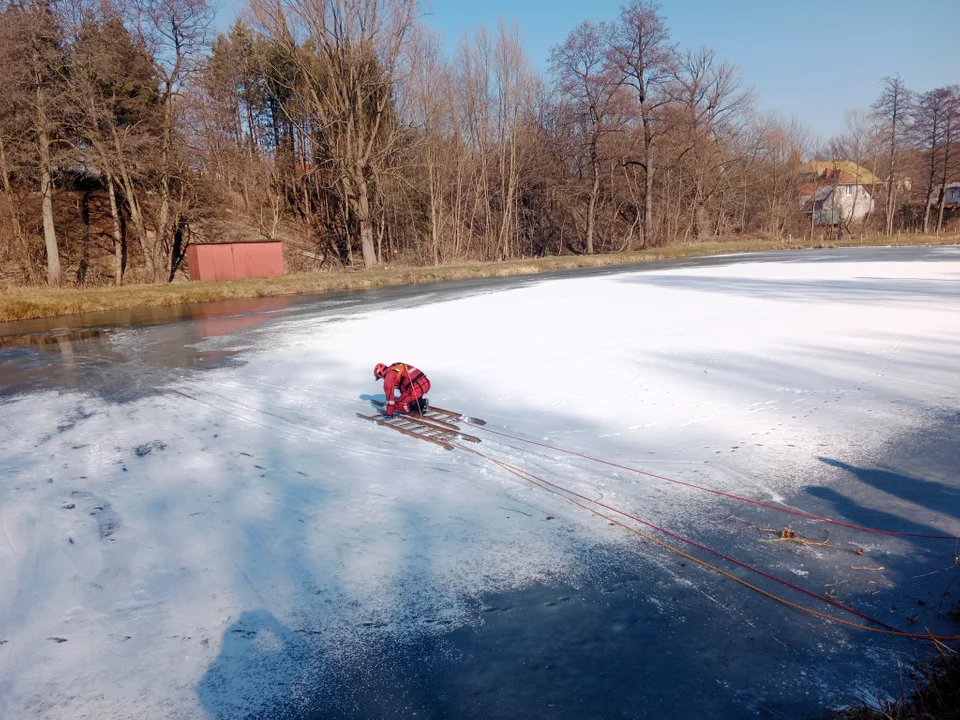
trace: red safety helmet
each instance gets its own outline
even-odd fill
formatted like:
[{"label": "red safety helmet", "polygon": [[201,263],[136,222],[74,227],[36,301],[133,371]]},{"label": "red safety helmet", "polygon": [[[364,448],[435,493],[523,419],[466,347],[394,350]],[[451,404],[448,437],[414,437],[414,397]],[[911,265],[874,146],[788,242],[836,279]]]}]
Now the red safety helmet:
[{"label": "red safety helmet", "polygon": [[382,363],[378,363],[374,369],[374,375],[375,379],[382,379],[387,371],[387,366]]}]

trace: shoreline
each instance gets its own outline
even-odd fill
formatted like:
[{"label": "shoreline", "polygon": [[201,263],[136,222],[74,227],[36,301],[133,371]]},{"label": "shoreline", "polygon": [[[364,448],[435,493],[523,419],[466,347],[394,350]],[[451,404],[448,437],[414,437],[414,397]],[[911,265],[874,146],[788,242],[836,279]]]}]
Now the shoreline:
[{"label": "shoreline", "polygon": [[76,289],[38,287],[17,287],[0,293],[0,323],[83,314],[93,312],[146,307],[160,307],[235,299],[321,294],[444,281],[532,275],[555,271],[646,263],[653,261],[744,253],[833,248],[872,247],[943,246],[960,244],[960,233],[938,236],[881,237],[820,243],[749,240],[676,245],[633,252],[584,256],[557,256],[495,262],[483,262],[430,267],[387,268],[353,272],[320,272],[217,282],[187,282]]}]

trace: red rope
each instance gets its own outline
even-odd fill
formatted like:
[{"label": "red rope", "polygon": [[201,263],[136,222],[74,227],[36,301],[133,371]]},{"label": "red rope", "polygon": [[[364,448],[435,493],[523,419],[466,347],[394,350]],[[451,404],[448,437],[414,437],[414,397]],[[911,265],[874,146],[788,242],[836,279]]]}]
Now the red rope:
[{"label": "red rope", "polygon": [[529,476],[538,482],[570,495],[581,499],[613,512],[689,545],[713,554],[750,571],[845,611],[899,634],[904,632],[851,607],[806,589],[796,584],[732,557],[720,551],[678,534],[619,509],[539,477],[529,472],[483,454],[480,451],[457,444],[458,448],[470,451],[520,474]]},{"label": "red rope", "polygon": [[[573,497],[566,497],[569,501],[603,518],[709,569],[715,571],[768,597],[795,609],[814,615],[823,619],[874,632],[917,639],[937,641],[956,640],[955,636],[939,636],[931,634],[928,629],[927,634],[905,632],[847,606],[842,605],[783,580],[740,562],[709,548],[597,501],[540,478],[526,471],[491,457],[473,448],[466,447],[455,441],[451,441],[454,446],[477,455],[488,460],[536,486],[564,497],[564,493]],[[871,627],[828,615],[792,602],[758,587],[716,566],[695,557],[623,523],[578,501],[574,497],[580,498],[586,501],[608,509],[680,540],[708,550],[735,563],[778,581],[788,586],[852,613],[881,627]]]},{"label": "red rope", "polygon": [[476,426],[480,429],[495,435],[589,460],[601,464],[672,483],[711,493],[739,501],[813,520],[865,532],[903,537],[942,540],[959,540],[957,536],[905,532],[872,528],[836,520],[789,508],[741,496],[731,493],[664,476],[612,462],[574,451],[531,440],[482,426]]}]

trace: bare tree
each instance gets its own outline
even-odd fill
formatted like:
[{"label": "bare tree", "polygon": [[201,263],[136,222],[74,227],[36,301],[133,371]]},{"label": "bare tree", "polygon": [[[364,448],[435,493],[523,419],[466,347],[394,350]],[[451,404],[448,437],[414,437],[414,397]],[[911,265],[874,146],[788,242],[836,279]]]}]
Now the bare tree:
[{"label": "bare tree", "polygon": [[411,124],[419,130],[423,138],[421,155],[426,172],[427,198],[429,217],[430,249],[434,266],[439,266],[441,259],[441,243],[445,214],[444,189],[444,171],[453,159],[445,155],[451,130],[450,123],[453,111],[450,93],[451,83],[450,74],[441,53],[441,39],[438,34],[422,30],[416,34],[413,70],[411,77],[411,93],[413,100],[410,105]]},{"label": "bare tree", "polygon": [[[0,182],[3,192],[3,203],[10,222],[10,228],[15,249],[21,269],[22,275],[28,282],[33,283],[36,279],[33,266],[27,234],[24,228],[21,215],[22,197],[15,189],[12,180],[13,169],[8,156],[8,147],[12,139],[6,131],[9,124],[0,119]],[[0,116],[4,111],[0,110]]]},{"label": "bare tree", "polygon": [[644,170],[643,201],[643,244],[653,243],[653,202],[656,161],[654,147],[656,140],[663,130],[657,121],[657,112],[670,98],[664,90],[676,52],[670,43],[670,35],[660,11],[660,6],[645,0],[633,0],[621,8],[620,16],[611,36],[611,55],[626,84],[635,91],[639,110],[642,139],[642,155],[640,160],[627,159],[629,163],[635,163]]},{"label": "bare tree", "polygon": [[[20,92],[0,93],[0,181],[2,185],[4,210],[9,219],[12,247],[8,248],[16,258],[21,268],[21,276],[31,284],[37,279],[32,260],[28,233],[24,226],[23,203],[25,192],[21,183],[16,183],[17,176],[23,174],[24,167],[29,162],[27,149],[29,142],[21,116],[22,104],[16,100]],[[13,69],[12,63],[16,56],[12,51],[16,46],[15,38],[19,33],[20,17],[7,10],[0,17],[0,60],[4,67]]]},{"label": "bare tree", "polygon": [[146,251],[148,238],[141,199],[146,190],[144,157],[156,157],[156,138],[163,128],[162,106],[152,59],[127,31],[118,16],[109,14],[100,19],[86,15],[76,33],[72,49],[68,96],[72,115],[73,139],[78,156],[85,165],[102,173],[109,195],[114,251],[114,280],[117,285],[122,283],[128,256],[125,219],[121,211],[121,200],[129,211],[140,242]]},{"label": "bare tree", "polygon": [[201,67],[208,44],[214,9],[206,0],[131,0],[126,10],[129,24],[154,62],[154,70],[159,84],[162,121],[159,131],[158,184],[158,204],[152,229],[144,228],[144,255],[148,280],[157,281],[173,266],[178,252],[175,241],[175,229],[179,220],[175,216],[176,194],[180,189],[184,167],[175,147],[177,128],[177,101],[191,78]]},{"label": "bare tree", "polygon": [[766,227],[768,231],[779,238],[783,236],[791,217],[797,213],[796,188],[801,179],[802,159],[809,150],[811,141],[809,131],[795,119],[785,120],[772,113],[758,118],[755,124],[759,136],[756,175],[751,188],[763,201],[763,210],[759,227]]},{"label": "bare tree", "polygon": [[1,10],[0,21],[0,62],[4,66],[9,95],[5,102],[10,103],[10,111],[4,117],[15,126],[5,133],[19,138],[24,148],[32,157],[32,163],[39,177],[43,233],[47,262],[47,283],[56,286],[61,282],[61,263],[53,210],[54,176],[62,147],[60,133],[67,62],[59,19],[53,14],[51,4],[43,2],[10,3]]},{"label": "bare tree", "polygon": [[520,142],[524,121],[531,113],[534,78],[522,46],[519,28],[516,24],[508,28],[502,20],[499,25],[493,65],[497,110],[497,140],[499,159],[501,220],[498,236],[498,248],[502,260],[511,256],[511,239],[517,235],[517,213],[515,208],[521,169]]},{"label": "bare tree", "polygon": [[455,61],[456,84],[459,88],[457,115],[466,152],[470,156],[468,184],[472,197],[464,196],[465,207],[459,215],[461,223],[469,228],[468,236],[479,234],[482,245],[482,253],[487,257],[489,248],[494,244],[494,226],[490,168],[494,145],[495,124],[492,80],[493,44],[486,26],[480,26],[474,34],[472,41],[465,35],[461,36]]},{"label": "bare tree", "polygon": [[913,103],[913,94],[905,85],[899,75],[882,78],[883,89],[879,98],[873,103],[872,107],[880,121],[886,124],[887,143],[889,148],[886,185],[886,234],[892,236],[895,213],[898,181],[897,174],[897,159],[898,145],[907,127]]},{"label": "bare tree", "polygon": [[678,133],[682,149],[677,157],[687,169],[691,186],[690,194],[693,206],[692,229],[696,238],[714,234],[715,224],[708,218],[708,204],[727,179],[729,169],[742,161],[749,148],[739,142],[749,122],[753,91],[744,89],[741,72],[731,64],[717,62],[715,52],[708,48],[681,53],[673,71],[669,90],[674,104],[674,132]]},{"label": "bare tree", "polygon": [[623,83],[607,54],[609,27],[584,21],[571,32],[563,43],[553,48],[550,63],[552,72],[556,75],[561,91],[570,104],[574,116],[583,130],[591,180],[586,219],[586,254],[593,254],[597,203],[599,195],[602,160],[601,141],[606,134],[622,129],[625,122],[625,100]]},{"label": "bare tree", "polygon": [[949,111],[950,91],[946,88],[938,88],[919,95],[910,130],[911,139],[926,154],[927,174],[924,196],[923,232],[928,233],[931,207],[937,196],[939,174],[943,169],[943,148],[945,141],[945,133]]},{"label": "bare tree", "polygon": [[936,230],[938,234],[943,230],[944,212],[947,197],[947,185],[949,181],[950,173],[953,169],[951,162],[953,155],[952,151],[957,131],[960,127],[960,86],[954,85],[946,89],[946,97],[944,117],[943,143],[943,170],[939,198],[939,204],[937,226]]},{"label": "bare tree", "polygon": [[[865,114],[857,111],[847,111],[846,116],[847,133],[833,139],[830,144],[832,157],[835,164],[832,174],[833,190],[830,200],[837,229],[838,240],[845,233],[849,236],[853,235],[854,223],[859,220],[861,235],[874,203],[863,186],[863,178],[861,174],[861,163],[869,151],[870,139],[870,124]],[[852,178],[843,177],[845,163],[853,163],[855,169]],[[867,204],[867,211],[863,211],[863,206]],[[846,193],[841,198],[840,192]]]},{"label": "bare tree", "polygon": [[318,126],[319,139],[324,145],[357,226],[365,268],[377,265],[374,229],[373,188],[379,175],[388,170],[402,139],[391,104],[400,81],[402,55],[408,46],[417,10],[416,0],[296,0],[275,4],[254,0],[253,8],[259,22],[271,41],[284,49],[297,65],[300,92]]}]

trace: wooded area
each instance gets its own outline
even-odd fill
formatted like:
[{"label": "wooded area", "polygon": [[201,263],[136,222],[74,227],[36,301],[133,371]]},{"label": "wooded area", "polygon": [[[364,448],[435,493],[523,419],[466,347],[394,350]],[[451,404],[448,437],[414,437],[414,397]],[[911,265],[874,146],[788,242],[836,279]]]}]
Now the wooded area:
[{"label": "wooded area", "polygon": [[[673,44],[662,8],[644,0],[633,0],[605,23],[583,22],[552,50],[547,76],[538,75],[525,53],[518,27],[479,28],[447,56],[440,37],[423,24],[416,0],[252,0],[227,34],[212,37],[213,7],[204,0],[6,0],[0,4],[0,55],[5,81],[0,100],[0,266],[4,284],[98,285],[172,281],[182,272],[186,245],[194,241],[283,239],[290,271],[383,265],[436,265],[456,262],[625,251],[728,236],[789,237],[862,233],[938,232],[957,219],[946,189],[960,178],[960,88],[954,86],[915,93],[897,77],[883,79],[872,112],[848,113],[848,132],[819,145],[799,122],[756,110],[750,89],[739,70],[707,48],[684,49]],[[798,185],[809,180],[808,160],[855,163],[876,176],[868,188],[876,206],[865,217],[817,226],[798,200]]]}]

